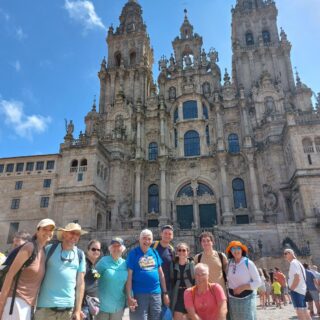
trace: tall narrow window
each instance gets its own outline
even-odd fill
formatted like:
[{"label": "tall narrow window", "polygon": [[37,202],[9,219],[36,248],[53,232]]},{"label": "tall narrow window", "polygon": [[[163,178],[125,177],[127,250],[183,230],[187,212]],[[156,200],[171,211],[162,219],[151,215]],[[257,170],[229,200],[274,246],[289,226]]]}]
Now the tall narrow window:
[{"label": "tall narrow window", "polygon": [[26,167],[26,171],[33,171],[34,166],[34,162],[27,162]]},{"label": "tall narrow window", "polygon": [[149,144],[149,155],[148,159],[151,160],[157,160],[158,154],[158,146],[156,142],[153,142]]},{"label": "tall narrow window", "polygon": [[118,51],[115,55],[115,64],[118,68],[121,64],[121,55]]},{"label": "tall narrow window", "polygon": [[12,199],[11,204],[11,209],[19,209],[20,203],[20,199],[18,198],[14,198],[16,199]]},{"label": "tall narrow window", "polygon": [[15,190],[21,190],[23,185],[23,181],[16,181],[15,186]]},{"label": "tall narrow window", "polygon": [[320,137],[316,137],[315,140],[315,148],[318,153],[320,153]]},{"label": "tall narrow window", "polygon": [[203,115],[204,119],[208,119],[208,107],[207,109],[206,105],[203,104]]},{"label": "tall narrow window", "polygon": [[245,189],[243,180],[239,178],[235,178],[232,182],[233,193],[234,203],[234,208],[236,209],[241,208],[245,208],[247,207]]},{"label": "tall narrow window", "polygon": [[247,32],[245,36],[246,43],[249,47],[250,46],[254,45],[254,41],[253,34],[251,32]]},{"label": "tall narrow window", "polygon": [[7,244],[9,244],[13,242],[14,235],[15,235],[17,231],[18,233],[19,227],[19,223],[18,222],[14,222],[10,223],[8,236],[7,240]]},{"label": "tall narrow window", "polygon": [[151,185],[150,185],[148,189],[148,212],[159,212],[159,189],[157,185],[155,184]]},{"label": "tall narrow window", "polygon": [[50,188],[51,184],[51,179],[44,179],[43,184],[43,188]]},{"label": "tall narrow window", "polygon": [[174,112],[174,117],[173,118],[175,124],[177,122],[179,117],[178,112],[178,108],[176,108]]},{"label": "tall narrow window", "polygon": [[269,44],[271,41],[270,32],[266,30],[262,31],[262,36],[264,44]]},{"label": "tall narrow window", "polygon": [[13,172],[14,168],[14,164],[12,163],[8,164],[6,166],[6,172]]},{"label": "tall narrow window", "polygon": [[191,100],[183,103],[183,118],[186,119],[193,119],[198,118],[198,112],[197,105],[197,101]]},{"label": "tall narrow window", "polygon": [[209,130],[209,126],[206,126],[206,142],[209,147],[210,144],[210,137]]},{"label": "tall narrow window", "polygon": [[3,173],[4,171],[4,164],[0,164],[0,173]]},{"label": "tall narrow window", "polygon": [[130,66],[134,66],[136,63],[136,53],[135,52],[131,52],[130,55]]},{"label": "tall narrow window", "polygon": [[36,162],[36,170],[43,170],[44,168],[44,161],[40,161]]},{"label": "tall narrow window", "polygon": [[48,161],[47,161],[46,165],[46,169],[49,170],[53,170],[55,165],[55,161],[54,160],[50,160]]},{"label": "tall narrow window", "polygon": [[184,136],[184,152],[185,156],[195,156],[200,155],[200,140],[198,132],[192,130],[187,132],[186,132]]},{"label": "tall narrow window", "polygon": [[178,146],[178,140],[177,129],[174,129],[174,145],[176,149]]},{"label": "tall narrow window", "polygon": [[238,135],[233,133],[228,136],[228,149],[229,153],[236,154],[240,152],[240,147],[239,142]]}]

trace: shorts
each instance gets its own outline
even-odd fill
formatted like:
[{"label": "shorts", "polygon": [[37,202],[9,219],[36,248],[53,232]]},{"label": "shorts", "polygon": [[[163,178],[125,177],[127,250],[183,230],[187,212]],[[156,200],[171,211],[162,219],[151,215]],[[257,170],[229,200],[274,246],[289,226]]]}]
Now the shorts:
[{"label": "shorts", "polygon": [[291,294],[292,301],[294,308],[299,310],[303,310],[307,309],[307,307],[305,299],[305,295],[303,295],[299,293],[294,291],[290,291],[290,296]]},{"label": "shorts", "polygon": [[4,308],[1,320],[14,320],[27,319],[31,319],[32,309],[30,305],[25,302],[25,300],[24,300],[19,297],[15,297],[14,306],[12,315],[9,315],[10,308],[12,299],[11,297],[8,297]]},{"label": "shorts", "polygon": [[288,287],[286,286],[282,286],[281,289],[281,294],[284,295],[288,294]]},{"label": "shorts", "polygon": [[311,296],[313,300],[313,301],[318,302],[319,302],[320,298],[319,300],[319,291],[315,290],[309,290]]}]

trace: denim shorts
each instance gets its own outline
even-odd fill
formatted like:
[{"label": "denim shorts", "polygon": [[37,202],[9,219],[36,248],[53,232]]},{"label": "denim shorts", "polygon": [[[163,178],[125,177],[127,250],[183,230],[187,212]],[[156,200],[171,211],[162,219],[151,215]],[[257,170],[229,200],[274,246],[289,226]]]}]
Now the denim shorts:
[{"label": "denim shorts", "polygon": [[305,295],[300,294],[294,291],[290,291],[290,293],[292,300],[293,305],[295,309],[305,309],[307,308],[305,299]]}]

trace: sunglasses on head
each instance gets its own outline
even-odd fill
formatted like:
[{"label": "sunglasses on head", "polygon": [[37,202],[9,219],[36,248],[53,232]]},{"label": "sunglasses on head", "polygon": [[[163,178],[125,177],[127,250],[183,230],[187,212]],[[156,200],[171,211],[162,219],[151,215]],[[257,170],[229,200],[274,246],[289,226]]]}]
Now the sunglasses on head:
[{"label": "sunglasses on head", "polygon": [[96,252],[96,251],[100,252],[101,250],[102,249],[94,248],[90,248],[91,251]]}]

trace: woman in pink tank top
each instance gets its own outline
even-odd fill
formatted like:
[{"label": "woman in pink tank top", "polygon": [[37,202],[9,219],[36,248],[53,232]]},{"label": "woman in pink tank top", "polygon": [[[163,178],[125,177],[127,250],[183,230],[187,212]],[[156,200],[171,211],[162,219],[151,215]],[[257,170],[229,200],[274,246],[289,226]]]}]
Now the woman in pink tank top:
[{"label": "woman in pink tank top", "polygon": [[[3,320],[31,320],[33,308],[35,306],[38,293],[45,271],[45,257],[44,246],[52,239],[55,226],[54,220],[48,219],[43,219],[38,223],[36,232],[31,241],[24,244],[15,250],[19,250],[18,251],[7,273],[0,295],[0,318]],[[17,283],[15,279],[20,272]]]}]

